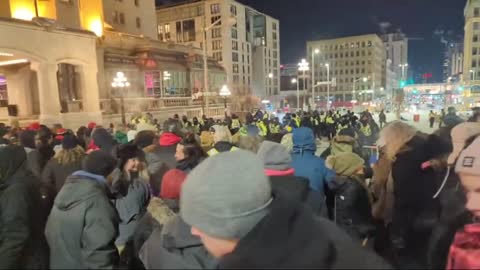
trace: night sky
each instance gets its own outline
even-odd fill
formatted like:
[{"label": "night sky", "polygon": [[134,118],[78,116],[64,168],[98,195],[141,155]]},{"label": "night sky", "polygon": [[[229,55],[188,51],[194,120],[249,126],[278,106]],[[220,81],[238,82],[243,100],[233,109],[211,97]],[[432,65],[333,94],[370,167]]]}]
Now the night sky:
[{"label": "night sky", "polygon": [[[415,74],[433,73],[433,81],[442,81],[443,52],[445,47],[443,41],[463,40],[463,10],[467,0],[237,0],[280,20],[281,42],[281,63],[295,63],[305,56],[306,41],[311,40],[372,33],[382,33],[382,29],[388,32],[395,32],[400,29],[412,38],[422,38],[423,40],[409,41],[409,63]],[[164,1],[174,2],[178,0],[157,0],[157,3]]]}]

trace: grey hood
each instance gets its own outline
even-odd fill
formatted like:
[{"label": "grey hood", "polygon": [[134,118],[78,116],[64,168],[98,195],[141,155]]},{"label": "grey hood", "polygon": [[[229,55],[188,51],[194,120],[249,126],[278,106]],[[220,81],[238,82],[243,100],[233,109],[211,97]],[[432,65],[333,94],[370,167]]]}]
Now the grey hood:
[{"label": "grey hood", "polygon": [[292,159],[290,154],[286,147],[278,143],[267,141],[261,142],[261,144],[257,154],[260,159],[264,162],[264,167],[265,169],[281,171],[287,170],[291,168]]},{"label": "grey hood", "polygon": [[69,176],[64,185],[58,194],[55,199],[54,204],[59,210],[63,211],[67,211],[74,208],[84,202],[96,197],[100,194],[105,194],[110,195],[110,193],[107,186],[100,183],[94,180],[86,179],[84,177],[76,176]]}]

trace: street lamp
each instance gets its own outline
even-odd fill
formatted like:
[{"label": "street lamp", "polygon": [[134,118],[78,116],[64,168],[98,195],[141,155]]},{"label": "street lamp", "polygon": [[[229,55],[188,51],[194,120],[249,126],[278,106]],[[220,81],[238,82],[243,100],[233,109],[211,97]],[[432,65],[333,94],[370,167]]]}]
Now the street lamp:
[{"label": "street lamp", "polygon": [[[325,64],[325,66],[327,69],[327,105],[326,107],[328,111],[330,108],[330,82],[331,84],[330,79],[330,66],[327,62],[327,64]],[[345,97],[344,98],[345,100]]]},{"label": "street lamp", "polygon": [[299,102],[300,104],[299,97],[299,80],[295,78],[294,77],[291,81],[292,84],[296,84],[297,88],[297,111],[299,108]]},{"label": "street lamp", "polygon": [[[203,53],[204,81],[204,89],[202,97],[202,114],[206,115],[205,114],[205,105],[208,110],[209,105],[208,98],[208,94],[206,96],[205,93],[206,92],[208,93],[209,89],[208,73],[207,50],[207,33],[215,26],[221,23],[221,18],[212,23],[211,25],[207,26],[207,20],[206,16],[204,16],[203,41]],[[234,17],[229,17],[226,22],[227,23],[227,27],[230,27],[236,24],[236,18]]]},{"label": "street lamp", "polygon": [[231,91],[228,89],[227,85],[223,85],[219,93],[220,96],[223,97],[224,101],[224,106],[226,110],[227,107],[227,98],[231,95]]},{"label": "street lamp", "polygon": [[[309,65],[309,63],[304,59],[302,59],[300,63],[298,65],[298,71],[304,72],[303,73],[303,94],[304,102],[303,102],[305,105],[305,99],[306,81],[306,76],[305,72],[310,70]],[[297,90],[297,100],[299,100],[299,96],[298,98],[299,93]]]},{"label": "street lamp", "polygon": [[320,52],[320,50],[319,49],[316,49],[312,50],[312,107],[313,109],[313,104],[315,104],[315,87],[316,83],[315,76],[315,54],[319,54]]},{"label": "street lamp", "polygon": [[409,66],[408,63],[404,63],[406,64],[400,64],[399,67],[402,68],[402,80],[405,80],[405,71],[408,67]]},{"label": "street lamp", "polygon": [[359,78],[353,81],[353,100],[356,100],[356,83],[360,81],[363,81],[364,83],[368,81],[368,78],[366,77],[362,77],[364,78]]},{"label": "street lamp", "polygon": [[129,83],[127,78],[123,72],[117,72],[115,77],[111,85],[114,90],[115,94],[120,98],[121,104],[121,115],[122,125],[126,125],[125,109],[124,102],[124,91],[120,91],[126,87],[130,87],[130,83]]}]

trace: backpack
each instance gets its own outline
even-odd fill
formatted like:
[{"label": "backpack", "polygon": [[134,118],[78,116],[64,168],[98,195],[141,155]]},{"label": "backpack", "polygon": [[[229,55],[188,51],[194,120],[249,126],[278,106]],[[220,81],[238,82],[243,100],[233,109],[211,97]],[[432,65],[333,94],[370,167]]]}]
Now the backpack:
[{"label": "backpack", "polygon": [[454,240],[450,248],[449,255],[447,263],[447,269],[480,269],[480,224],[470,224],[464,226],[463,230],[457,232],[454,238]]}]

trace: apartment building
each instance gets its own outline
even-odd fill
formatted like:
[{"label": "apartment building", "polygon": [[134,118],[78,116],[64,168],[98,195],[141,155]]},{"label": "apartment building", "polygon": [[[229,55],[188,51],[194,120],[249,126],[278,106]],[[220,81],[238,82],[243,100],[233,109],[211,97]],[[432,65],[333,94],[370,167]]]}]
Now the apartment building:
[{"label": "apartment building", "polygon": [[463,53],[464,47],[463,42],[449,42],[445,50],[444,55],[444,82],[458,82],[462,80],[463,74],[463,60],[464,56]]},{"label": "apartment building", "polygon": [[[232,0],[196,0],[161,6],[157,9],[158,33],[159,39],[164,41],[189,45],[200,48],[206,45],[207,56],[211,57],[220,62],[227,72],[228,83],[234,95],[242,96],[253,95],[262,99],[266,98],[279,92],[280,79],[279,72],[280,46],[280,26],[279,21],[250,7]],[[218,89],[208,89],[210,93]],[[205,34],[204,29],[209,29]]]},{"label": "apartment building", "polygon": [[[359,100],[364,101],[371,100],[375,97],[382,94],[385,89],[386,75],[386,48],[381,38],[375,34],[364,35],[338,38],[336,39],[309,41],[307,43],[307,52],[310,64],[314,62],[315,78],[315,82],[327,82],[327,69],[324,64],[329,64],[329,75],[336,83],[330,87],[330,97],[332,101],[342,101]],[[324,99],[327,95],[327,86],[323,85],[316,88],[316,93]],[[318,54],[313,53],[318,49]]]}]

